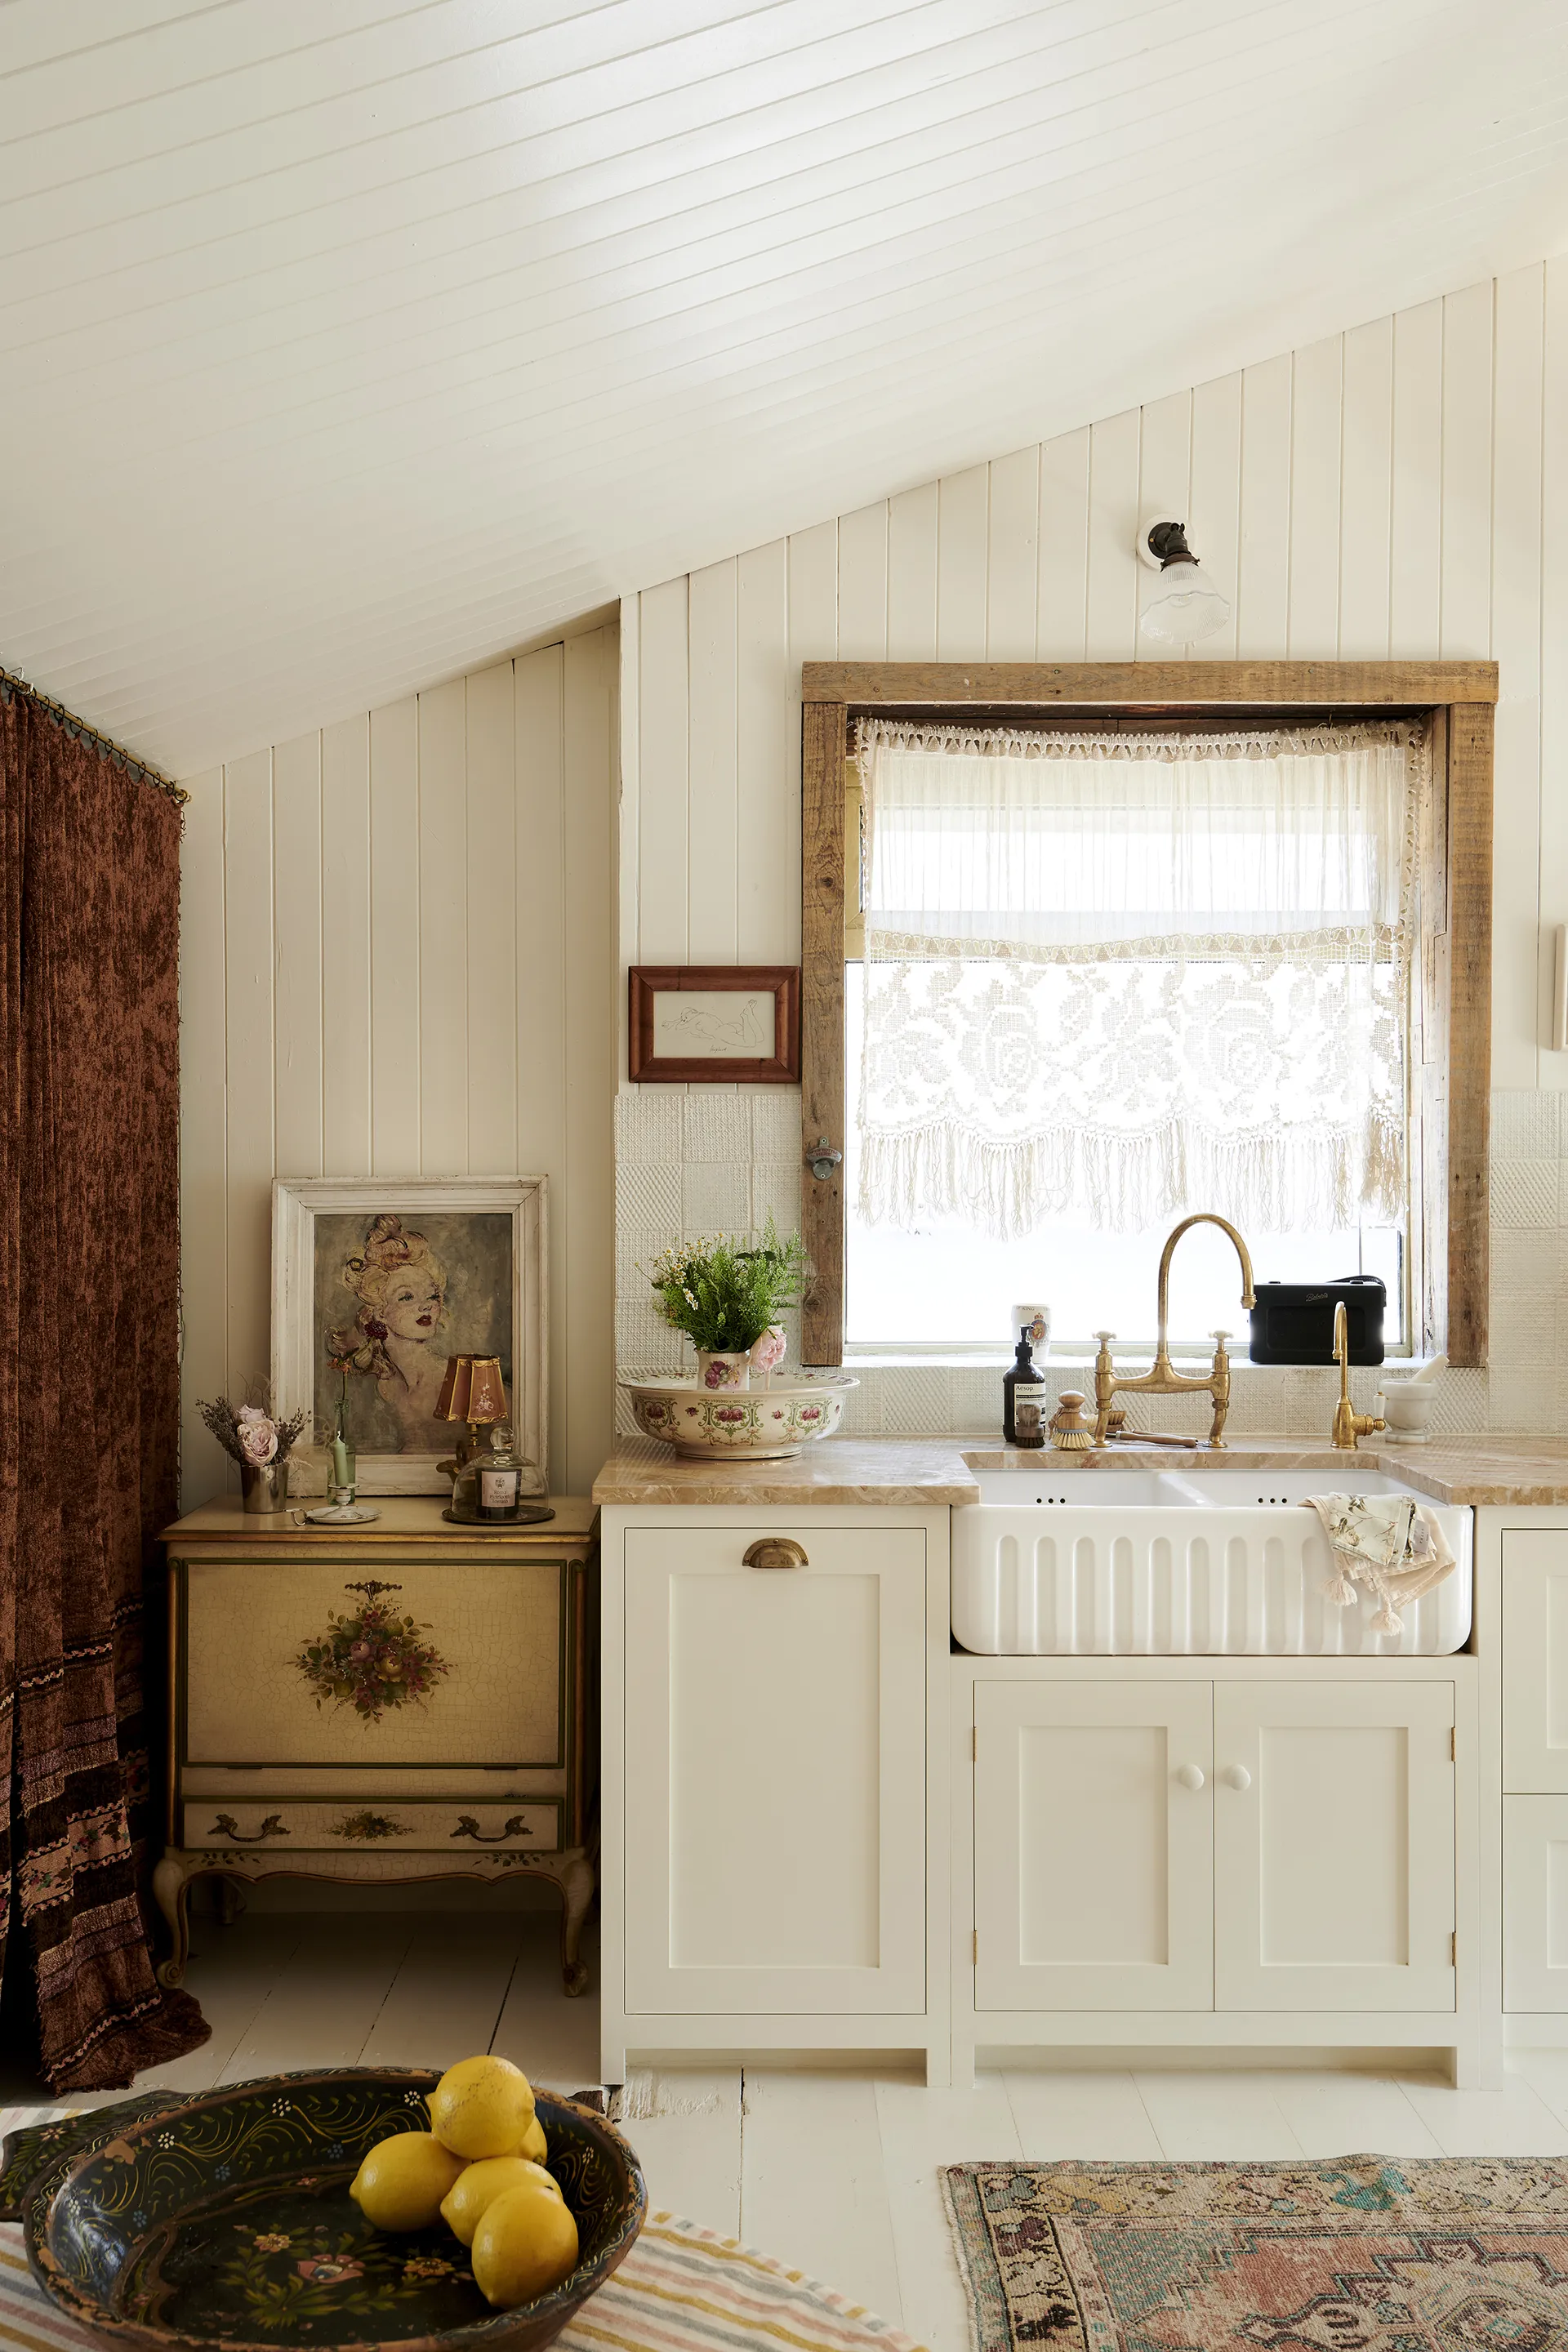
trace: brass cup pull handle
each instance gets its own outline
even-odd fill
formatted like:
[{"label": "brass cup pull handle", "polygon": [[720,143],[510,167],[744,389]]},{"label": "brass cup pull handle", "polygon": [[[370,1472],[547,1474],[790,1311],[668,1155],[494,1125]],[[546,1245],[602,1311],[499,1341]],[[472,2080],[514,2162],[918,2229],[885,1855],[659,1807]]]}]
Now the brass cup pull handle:
[{"label": "brass cup pull handle", "polygon": [[799,1542],[788,1538],[768,1538],[756,1540],[747,1548],[742,1556],[742,1565],[765,1570],[796,1569],[809,1565],[805,1550]]}]

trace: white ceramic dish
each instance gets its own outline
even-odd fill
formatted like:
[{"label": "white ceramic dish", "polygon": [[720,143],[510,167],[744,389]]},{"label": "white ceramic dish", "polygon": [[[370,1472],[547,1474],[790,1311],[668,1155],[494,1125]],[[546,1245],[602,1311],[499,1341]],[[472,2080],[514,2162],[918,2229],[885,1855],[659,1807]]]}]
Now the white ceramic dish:
[{"label": "white ceramic dish", "polygon": [[1383,1391],[1382,1406],[1389,1433],[1403,1443],[1429,1443],[1429,1425],[1436,1394],[1436,1386],[1421,1382],[1407,1381],[1390,1385]]},{"label": "white ceramic dish", "polygon": [[667,1375],[625,1378],[618,1383],[629,1397],[638,1429],[689,1456],[748,1460],[779,1459],[798,1454],[808,1441],[832,1434],[841,1422],[847,1392],[859,1385],[856,1378],[835,1370],[775,1372],[769,1385],[757,1379],[748,1390],[705,1390],[695,1378]]}]

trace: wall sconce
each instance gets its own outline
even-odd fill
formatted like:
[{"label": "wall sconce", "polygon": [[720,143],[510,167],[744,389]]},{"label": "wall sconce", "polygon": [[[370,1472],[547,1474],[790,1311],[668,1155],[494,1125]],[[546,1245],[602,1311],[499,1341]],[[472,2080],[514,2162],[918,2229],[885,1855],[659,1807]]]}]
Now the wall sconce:
[{"label": "wall sconce", "polygon": [[1226,626],[1231,606],[1189,548],[1184,523],[1168,518],[1158,518],[1140,528],[1137,548],[1140,560],[1161,575],[1142,613],[1140,634],[1159,642],[1178,645],[1194,643]]}]

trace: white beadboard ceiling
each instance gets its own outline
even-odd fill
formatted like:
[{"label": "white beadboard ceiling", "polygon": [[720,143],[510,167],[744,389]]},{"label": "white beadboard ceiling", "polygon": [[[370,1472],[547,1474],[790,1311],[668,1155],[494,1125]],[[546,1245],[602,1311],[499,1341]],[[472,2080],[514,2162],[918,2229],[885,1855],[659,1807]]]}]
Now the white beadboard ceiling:
[{"label": "white beadboard ceiling", "polygon": [[1568,245],[1568,50],[1562,0],[0,0],[0,657],[156,762],[183,774],[471,667],[616,595],[900,488]]}]

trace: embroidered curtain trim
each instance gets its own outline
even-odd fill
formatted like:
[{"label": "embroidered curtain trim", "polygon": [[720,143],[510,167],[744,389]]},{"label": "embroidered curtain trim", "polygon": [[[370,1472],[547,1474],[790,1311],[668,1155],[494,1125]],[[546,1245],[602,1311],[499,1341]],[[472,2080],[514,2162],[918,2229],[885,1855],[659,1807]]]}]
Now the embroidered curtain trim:
[{"label": "embroidered curtain trim", "polygon": [[866,1015],[859,1097],[860,1214],[909,1230],[941,1217],[1011,1239],[1053,1218],[1128,1231],[1205,1205],[1266,1230],[1342,1228],[1401,1214],[1406,1188],[1405,1034],[1421,806],[1430,768],[1426,729],[1415,722],[1181,736],[928,728],[879,719],[857,730],[868,832]]}]

